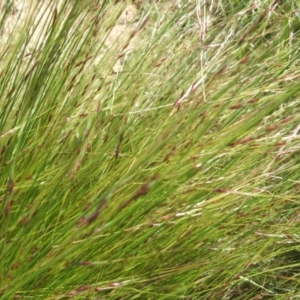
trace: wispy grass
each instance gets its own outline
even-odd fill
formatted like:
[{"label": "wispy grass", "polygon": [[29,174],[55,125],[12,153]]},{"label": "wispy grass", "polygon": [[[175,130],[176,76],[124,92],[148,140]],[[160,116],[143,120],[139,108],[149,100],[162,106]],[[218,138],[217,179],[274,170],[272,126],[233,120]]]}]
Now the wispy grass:
[{"label": "wispy grass", "polygon": [[200,1],[175,1],[170,5],[154,2],[141,4],[135,18],[122,23],[117,34],[115,24],[128,3],[121,1],[68,1],[43,3],[32,1],[32,6],[25,17],[8,34],[7,23],[12,8],[4,10],[1,23],[3,38],[1,45],[0,86],[1,99],[0,124],[1,236],[0,285],[1,299],[64,299],[69,297],[82,299],[297,299],[299,287],[299,237],[299,119],[299,6],[297,1]]}]

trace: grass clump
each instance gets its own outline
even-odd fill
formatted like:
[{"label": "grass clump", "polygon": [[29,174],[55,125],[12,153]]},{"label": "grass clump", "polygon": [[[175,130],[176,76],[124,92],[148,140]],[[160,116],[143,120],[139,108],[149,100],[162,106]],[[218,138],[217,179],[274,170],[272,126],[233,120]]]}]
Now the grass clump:
[{"label": "grass clump", "polygon": [[154,2],[145,3],[129,18],[128,3],[120,1],[55,1],[43,2],[31,0],[24,16],[20,13],[11,30],[6,27],[12,15],[13,3],[3,11],[0,76],[0,169],[1,190],[0,287],[1,299],[65,299],[70,297],[78,299],[296,299],[299,288],[299,129],[299,6],[297,1],[202,1],[175,1],[169,4]]}]

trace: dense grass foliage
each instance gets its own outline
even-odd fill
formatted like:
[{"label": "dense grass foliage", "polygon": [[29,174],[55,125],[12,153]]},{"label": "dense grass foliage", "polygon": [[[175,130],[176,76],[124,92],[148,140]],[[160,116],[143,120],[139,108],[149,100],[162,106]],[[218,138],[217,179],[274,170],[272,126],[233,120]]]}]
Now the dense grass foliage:
[{"label": "dense grass foliage", "polygon": [[300,180],[299,131],[300,59],[299,52],[300,8],[297,1],[208,1],[140,2],[135,17],[122,23],[116,36],[117,21],[128,4],[123,1],[32,1],[25,19],[19,18],[18,25],[5,37],[7,22],[13,13],[13,2],[7,2],[1,16],[2,39],[0,51],[0,183],[1,228],[0,233],[0,299],[222,299],[297,299],[300,290],[299,209]]}]

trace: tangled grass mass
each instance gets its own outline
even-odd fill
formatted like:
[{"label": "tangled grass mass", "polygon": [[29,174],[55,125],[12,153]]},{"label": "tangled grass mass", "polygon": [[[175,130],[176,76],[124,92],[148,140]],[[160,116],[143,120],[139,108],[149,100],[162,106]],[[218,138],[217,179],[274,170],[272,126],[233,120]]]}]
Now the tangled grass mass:
[{"label": "tangled grass mass", "polygon": [[1,1],[0,34],[0,223],[0,299],[209,299],[213,300],[242,299],[300,299],[300,101],[300,2],[291,0],[242,0],[142,1],[94,0],[82,1],[44,0]]}]

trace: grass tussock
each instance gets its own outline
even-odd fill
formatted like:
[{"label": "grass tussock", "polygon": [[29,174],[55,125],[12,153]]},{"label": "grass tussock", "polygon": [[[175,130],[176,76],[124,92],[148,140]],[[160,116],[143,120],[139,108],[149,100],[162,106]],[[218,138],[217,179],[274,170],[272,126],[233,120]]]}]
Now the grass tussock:
[{"label": "grass tussock", "polygon": [[300,164],[299,52],[300,10],[298,1],[143,1],[128,11],[129,2],[116,1],[31,1],[26,9],[19,10],[15,1],[6,1],[1,11],[0,84],[0,223],[0,299],[295,299],[299,298],[300,278],[299,222]]}]

